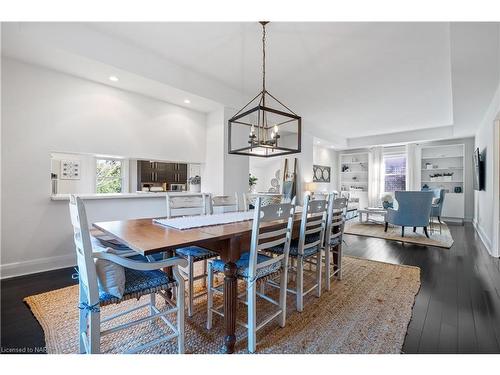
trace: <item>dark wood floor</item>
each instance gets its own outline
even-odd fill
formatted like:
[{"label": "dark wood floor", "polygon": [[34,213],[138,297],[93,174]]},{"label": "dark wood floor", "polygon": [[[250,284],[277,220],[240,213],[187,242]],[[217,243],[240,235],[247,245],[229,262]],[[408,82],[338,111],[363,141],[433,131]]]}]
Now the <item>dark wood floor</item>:
[{"label": "dark wood floor", "polygon": [[[410,245],[378,239],[346,235],[345,254],[392,263],[412,265],[420,267],[422,285],[416,299],[412,317],[403,348],[404,353],[500,353],[500,260],[489,256],[470,224],[463,226],[450,226],[455,243],[450,250]],[[44,347],[43,331],[27,307],[22,301],[24,297],[67,286],[76,283],[71,278],[74,269],[65,269],[21,277],[1,282],[1,342],[2,352],[8,352],[12,349],[24,352],[35,352]]]}]

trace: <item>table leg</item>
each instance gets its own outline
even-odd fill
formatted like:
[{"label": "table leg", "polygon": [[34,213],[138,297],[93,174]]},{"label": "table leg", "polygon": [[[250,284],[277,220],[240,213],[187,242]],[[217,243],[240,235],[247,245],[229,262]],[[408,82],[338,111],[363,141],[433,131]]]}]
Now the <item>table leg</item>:
[{"label": "table leg", "polygon": [[224,272],[225,276],[224,281],[224,314],[225,326],[224,349],[224,353],[230,354],[234,352],[234,346],[236,341],[235,330],[236,326],[237,284],[237,268],[236,264],[232,262],[225,263]]},{"label": "table leg", "polygon": [[[163,271],[168,275],[169,279],[173,280],[173,274],[172,267],[168,267],[163,269]],[[165,256],[167,259],[170,258],[174,256],[174,251],[172,250],[169,250],[165,251]],[[171,288],[166,290],[166,296],[170,299],[171,299],[173,295],[172,290]]]},{"label": "table leg", "polygon": [[362,212],[358,212],[359,216],[359,222],[362,223],[362,217],[363,213]]}]

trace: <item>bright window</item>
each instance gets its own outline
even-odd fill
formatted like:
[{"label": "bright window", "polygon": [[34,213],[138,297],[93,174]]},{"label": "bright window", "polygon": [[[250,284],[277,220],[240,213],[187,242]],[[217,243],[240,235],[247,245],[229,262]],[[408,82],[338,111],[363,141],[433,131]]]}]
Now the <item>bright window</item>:
[{"label": "bright window", "polygon": [[386,192],[403,191],[405,190],[406,182],[406,157],[403,155],[384,155],[384,188]]},{"label": "bright window", "polygon": [[96,193],[121,193],[123,190],[123,164],[121,160],[109,159],[96,159]]}]

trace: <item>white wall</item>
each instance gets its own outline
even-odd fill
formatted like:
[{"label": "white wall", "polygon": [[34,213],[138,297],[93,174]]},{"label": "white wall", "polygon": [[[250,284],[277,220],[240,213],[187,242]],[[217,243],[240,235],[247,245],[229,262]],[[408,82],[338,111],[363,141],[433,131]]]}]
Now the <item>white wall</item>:
[{"label": "white wall", "polygon": [[[224,160],[223,181],[224,194],[228,195],[232,195],[236,192],[240,194],[248,191],[249,158],[248,156],[228,154],[228,120],[238,111],[232,108],[224,107],[224,120],[222,125],[224,130],[223,137],[224,142],[223,149]],[[235,129],[231,130],[237,135],[242,135],[247,136],[247,130],[240,127],[240,129]]]},{"label": "white wall", "polygon": [[223,194],[224,187],[221,173],[224,167],[224,142],[223,138],[224,134],[224,130],[223,126],[224,122],[224,110],[222,106],[219,110],[207,114],[205,147],[206,153],[204,157],[206,162],[202,167],[201,189],[205,192],[211,192],[215,194]]},{"label": "white wall", "polygon": [[497,68],[497,75],[496,79],[497,87],[496,91],[475,136],[475,145],[481,151],[486,150],[485,170],[486,176],[485,187],[485,191],[475,191],[475,202],[474,225],[482,240],[491,255],[498,257],[500,256],[500,185],[499,181],[500,171],[500,131],[498,123],[500,119],[500,27],[497,27],[497,44],[495,65]]},{"label": "white wall", "polygon": [[313,145],[313,165],[329,166],[331,168],[330,177],[330,183],[315,183],[316,191],[325,191],[330,192],[333,190],[337,190],[338,182],[337,177],[338,175],[337,171],[338,167],[338,153],[333,150],[333,149],[317,145]]},{"label": "white wall", "polygon": [[[302,137],[301,153],[267,158],[251,157],[249,163],[249,172],[259,178],[257,186],[257,191],[267,191],[270,186],[270,180],[278,168],[283,174],[284,161],[286,157],[288,160],[289,170],[293,172],[293,167],[294,159],[297,158],[297,203],[300,204],[303,194],[306,190],[305,187],[307,182],[312,182],[313,166],[313,136],[303,130]],[[281,173],[280,184],[282,183],[282,175]]]},{"label": "white wall", "polygon": [[2,132],[1,167],[2,178],[1,259],[2,270],[8,265],[20,265],[29,261],[31,272],[42,270],[50,263],[47,259],[57,259],[67,261],[72,258],[74,250],[71,240],[71,232],[67,204],[50,201],[50,152],[57,151],[118,155],[139,158],[191,162],[205,162],[206,115],[150,98],[8,59],[2,58],[1,107]]},{"label": "white wall", "polygon": [[[96,173],[96,161],[94,155],[83,154],[51,153],[51,172],[57,174],[58,178],[57,185],[57,194],[82,194],[95,193],[96,187],[96,183],[95,179]],[[80,178],[75,180],[71,179],[61,179],[61,164],[62,160],[67,160],[78,161],[80,165]]]},{"label": "white wall", "polygon": [[479,148],[480,152],[486,150],[486,161],[485,170],[486,178],[484,191],[475,191],[474,197],[475,201],[474,224],[480,236],[491,255],[496,256],[500,256],[499,247],[499,220],[498,213],[495,214],[495,208],[498,209],[499,194],[498,187],[499,172],[498,167],[498,152],[500,140],[496,131],[495,133],[495,119],[500,119],[500,84],[483,121],[476,134],[475,141],[475,147]]},{"label": "white wall", "polygon": [[227,128],[227,122],[233,116],[236,111],[230,108],[220,106],[218,110],[212,112],[207,115],[206,148],[205,162],[202,173],[202,191],[209,192],[220,195],[224,194],[229,195],[236,193],[241,194],[248,191],[249,157],[240,155],[228,155]]}]

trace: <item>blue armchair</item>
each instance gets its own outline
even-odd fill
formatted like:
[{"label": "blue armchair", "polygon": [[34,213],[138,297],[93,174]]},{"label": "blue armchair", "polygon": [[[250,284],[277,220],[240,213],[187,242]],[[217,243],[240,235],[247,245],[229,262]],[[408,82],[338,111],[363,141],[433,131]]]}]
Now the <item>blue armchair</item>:
[{"label": "blue armchair", "polygon": [[444,201],[445,197],[445,193],[446,194],[444,189],[422,189],[422,191],[429,191],[433,192],[433,198],[434,202],[432,205],[430,216],[433,217],[437,217],[439,222],[440,223],[441,223],[441,219],[440,219]]},{"label": "blue armchair", "polygon": [[388,208],[385,220],[385,230],[387,233],[388,223],[398,225],[402,227],[402,235],[404,238],[404,230],[405,226],[413,227],[413,231],[415,232],[417,227],[422,227],[426,236],[429,237],[427,229],[427,225],[429,224],[433,195],[434,193],[430,191],[395,191],[395,198],[398,204],[398,210]]}]

